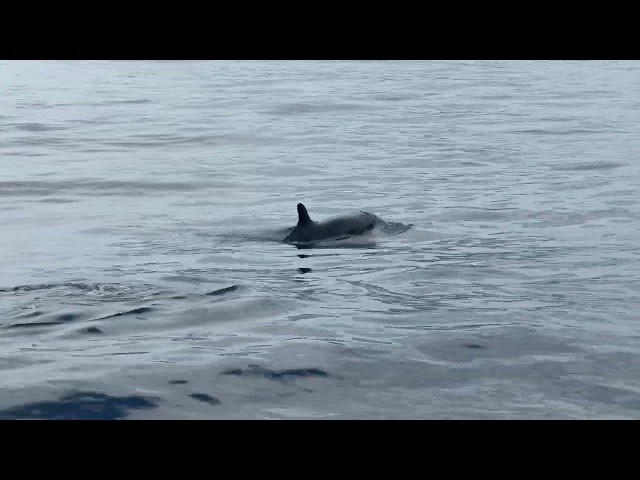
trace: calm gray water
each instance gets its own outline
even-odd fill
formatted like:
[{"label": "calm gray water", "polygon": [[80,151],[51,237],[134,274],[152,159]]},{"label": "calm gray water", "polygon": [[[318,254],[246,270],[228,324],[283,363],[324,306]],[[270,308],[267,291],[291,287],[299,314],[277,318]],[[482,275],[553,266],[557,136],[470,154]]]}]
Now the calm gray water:
[{"label": "calm gray water", "polygon": [[[637,311],[640,295],[640,62],[442,62],[299,62],[3,61],[0,70],[0,418],[259,419],[536,418],[640,418],[640,328]],[[379,228],[367,242],[302,249],[279,242],[297,221],[296,203],[304,202],[314,220],[364,210],[374,213],[393,226],[414,226],[400,234]]]}]

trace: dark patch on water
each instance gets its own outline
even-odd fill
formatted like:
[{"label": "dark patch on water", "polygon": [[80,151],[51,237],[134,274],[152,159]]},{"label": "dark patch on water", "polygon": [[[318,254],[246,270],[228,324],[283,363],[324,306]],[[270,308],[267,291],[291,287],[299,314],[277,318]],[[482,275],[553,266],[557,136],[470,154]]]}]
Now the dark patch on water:
[{"label": "dark patch on water", "polygon": [[185,341],[193,341],[206,340],[206,337],[201,337],[195,336],[192,334],[187,334],[179,337],[173,338],[172,337],[170,341],[182,342]]},{"label": "dark patch on water", "polygon": [[67,127],[60,126],[48,125],[37,123],[22,123],[20,124],[16,124],[13,126],[17,129],[25,131],[34,132],[46,131],[55,130],[63,130]]},{"label": "dark patch on water", "polygon": [[39,202],[46,203],[57,203],[57,204],[74,203],[78,201],[76,200],[67,199],[59,198],[46,198],[44,199],[38,200]]},{"label": "dark patch on water", "polygon": [[239,285],[235,285],[207,293],[206,294],[206,295],[211,296],[221,295],[234,291],[238,289]]},{"label": "dark patch on water", "polygon": [[298,271],[303,274],[312,272],[312,270],[311,268],[301,267],[297,269],[299,270]]},{"label": "dark patch on water", "polygon": [[207,403],[214,406],[221,404],[220,400],[207,394],[201,393],[193,393],[195,394],[190,394],[189,397],[202,402]]},{"label": "dark patch on water", "polygon": [[308,258],[312,256],[313,255],[305,254],[298,254],[298,257],[301,258]]},{"label": "dark patch on water", "polygon": [[176,379],[178,380],[170,380],[168,383],[171,385],[181,385],[186,384],[189,382],[185,380]]},{"label": "dark patch on water", "polygon": [[83,331],[84,333],[99,334],[103,334],[104,332],[98,328],[96,327],[89,327]]},{"label": "dark patch on water", "polygon": [[487,349],[488,347],[482,345],[476,344],[465,344],[464,347],[471,349]]},{"label": "dark patch on water", "polygon": [[63,315],[59,315],[56,319],[59,323],[64,323],[72,321],[80,317],[78,316],[80,315],[70,314],[61,314]]},{"label": "dark patch on water", "polygon": [[100,102],[100,105],[109,105],[130,104],[138,104],[151,103],[151,100],[147,99],[131,99],[127,100],[112,100]]},{"label": "dark patch on water", "polygon": [[247,369],[230,369],[223,372],[226,375],[230,375],[248,377],[260,376],[272,380],[280,382],[285,382],[290,379],[295,379],[307,377],[329,377],[328,373],[322,370],[316,368],[298,369],[270,370],[256,365],[249,365]]},{"label": "dark patch on water", "polygon": [[140,396],[134,396],[118,397],[96,392],[79,392],[61,397],[60,400],[36,402],[3,410],[0,410],[0,419],[34,419],[57,420],[111,420],[122,419],[129,415],[129,410],[152,409],[156,408],[160,405],[156,399]]}]

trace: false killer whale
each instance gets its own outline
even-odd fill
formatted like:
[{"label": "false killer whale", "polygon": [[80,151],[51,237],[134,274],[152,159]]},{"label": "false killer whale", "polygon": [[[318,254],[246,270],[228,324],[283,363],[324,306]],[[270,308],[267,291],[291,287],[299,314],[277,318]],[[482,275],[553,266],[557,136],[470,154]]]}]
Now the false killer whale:
[{"label": "false killer whale", "polygon": [[296,226],[283,241],[285,243],[291,243],[310,242],[329,238],[342,239],[347,238],[352,235],[361,235],[373,229],[377,220],[376,216],[367,212],[360,212],[355,214],[337,217],[320,222],[311,220],[306,208],[302,203],[297,203],[298,221]]}]

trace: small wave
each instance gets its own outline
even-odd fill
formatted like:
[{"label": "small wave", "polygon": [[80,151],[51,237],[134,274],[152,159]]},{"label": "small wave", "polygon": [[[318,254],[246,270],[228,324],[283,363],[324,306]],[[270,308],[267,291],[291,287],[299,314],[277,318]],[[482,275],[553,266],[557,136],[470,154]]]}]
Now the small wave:
[{"label": "small wave", "polygon": [[589,129],[573,129],[551,128],[546,129],[529,129],[515,130],[511,133],[518,134],[528,134],[544,136],[581,135],[598,133],[597,131]]},{"label": "small wave", "polygon": [[613,162],[588,162],[590,163],[564,164],[557,166],[551,167],[555,170],[574,171],[602,170],[610,170],[618,168],[625,166],[625,163]]},{"label": "small wave", "polygon": [[148,99],[131,99],[127,100],[111,100],[100,102],[96,105],[117,105],[121,104],[125,105],[129,104],[133,105],[151,103],[152,101]]},{"label": "small wave", "polygon": [[[0,288],[0,293],[5,293],[24,294],[44,291],[45,292],[49,291],[53,295],[59,294],[58,290],[62,290],[65,295],[76,295],[77,290],[89,295],[94,295],[99,297],[106,301],[117,301],[128,298],[135,299],[142,293],[148,292],[155,289],[149,285],[128,285],[116,283],[112,284],[98,284],[75,282],[64,282],[62,283],[39,284],[27,285],[20,285],[12,287]],[[157,291],[152,291],[150,295],[157,295]]]},{"label": "small wave", "polygon": [[56,326],[61,324],[63,322],[53,321],[50,321],[46,322],[41,322],[21,323],[13,324],[8,326],[7,328],[32,328],[41,327]]},{"label": "small wave", "polygon": [[8,181],[0,182],[0,195],[12,197],[17,196],[22,197],[26,196],[51,195],[63,193],[68,194],[72,193],[108,196],[120,195],[125,196],[137,196],[147,194],[154,194],[163,195],[169,192],[191,192],[202,187],[202,184],[192,183],[168,182],[148,182],[117,180],[104,181],[96,180],[79,180],[75,181]]},{"label": "small wave", "polygon": [[69,283],[51,284],[43,284],[27,285],[23,285],[7,288],[0,288],[0,292],[25,292],[42,290],[46,290],[58,288],[71,288],[78,289],[86,291],[94,290],[98,286],[79,283],[67,282]]},{"label": "small wave", "polygon": [[410,223],[408,224],[404,224],[400,222],[386,221],[378,219],[377,227],[385,234],[390,236],[394,236],[405,232],[413,227],[414,225]]},{"label": "small wave", "polygon": [[378,108],[377,107],[358,103],[317,103],[290,103],[278,105],[266,111],[268,113],[282,115],[294,115],[318,113],[331,112],[353,111],[369,109],[369,110]]},{"label": "small wave", "polygon": [[104,320],[106,319],[119,317],[129,315],[138,315],[150,312],[154,310],[150,307],[142,307],[138,308],[105,316],[94,319],[92,321]]},{"label": "small wave", "polygon": [[357,249],[362,248],[371,248],[376,246],[376,240],[374,236],[370,235],[358,235],[360,236],[330,238],[317,241],[307,242],[301,242],[293,243],[294,246],[299,249],[321,249],[344,248],[353,248]]},{"label": "small wave", "polygon": [[[71,313],[64,313],[54,316],[51,320],[35,322],[25,322],[15,323],[7,326],[7,328],[13,329],[18,328],[31,328],[55,326],[62,325],[77,321],[83,318],[86,318],[86,315]],[[42,312],[33,312],[29,314],[19,317],[17,317],[22,319],[38,317],[42,315]],[[114,315],[118,317],[118,314]]]},{"label": "small wave", "polygon": [[231,292],[237,290],[239,287],[239,285],[235,285],[228,287],[207,293],[204,295],[211,296],[216,296]]}]

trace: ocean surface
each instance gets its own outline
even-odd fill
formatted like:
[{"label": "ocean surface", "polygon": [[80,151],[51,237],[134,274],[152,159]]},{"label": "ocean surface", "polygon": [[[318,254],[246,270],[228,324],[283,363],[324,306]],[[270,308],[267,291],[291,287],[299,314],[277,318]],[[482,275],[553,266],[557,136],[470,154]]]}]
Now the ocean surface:
[{"label": "ocean surface", "polygon": [[[1,61],[0,74],[0,419],[640,419],[640,61]],[[366,210],[385,222],[363,241],[341,241],[304,249],[281,241],[297,222],[296,203],[304,202],[314,220]]]}]

